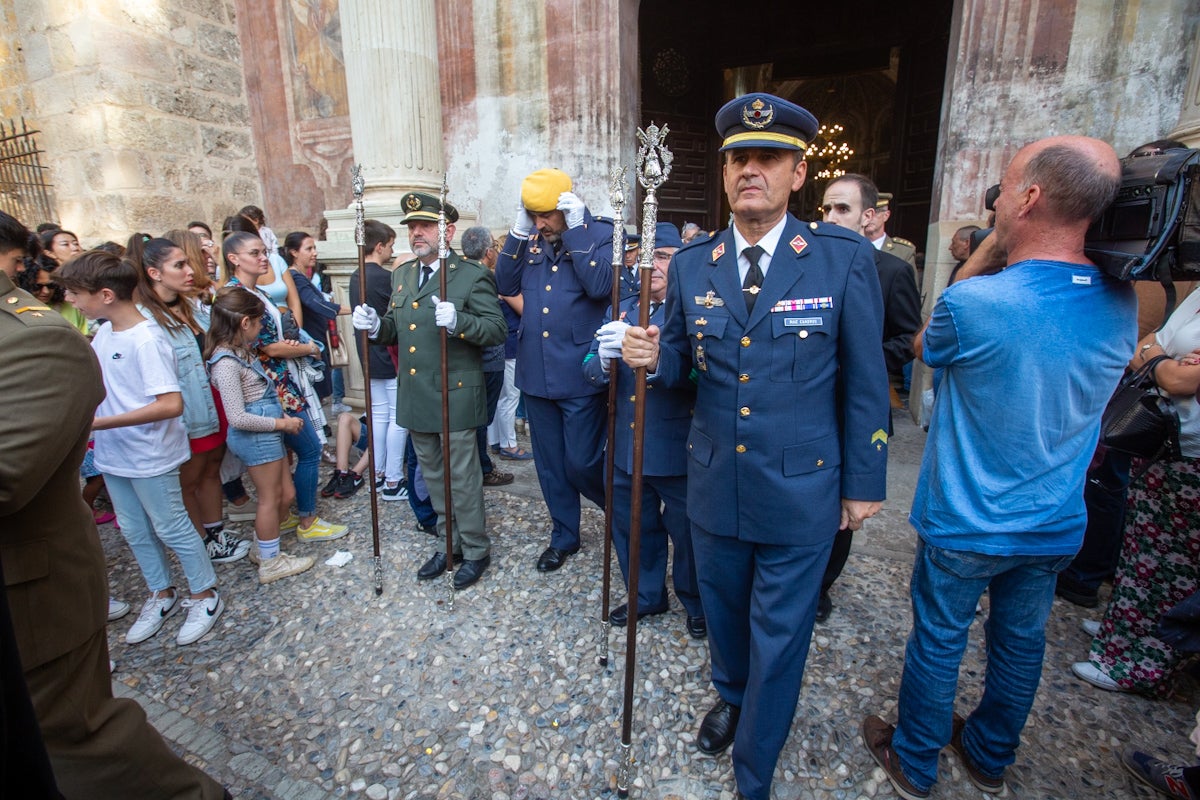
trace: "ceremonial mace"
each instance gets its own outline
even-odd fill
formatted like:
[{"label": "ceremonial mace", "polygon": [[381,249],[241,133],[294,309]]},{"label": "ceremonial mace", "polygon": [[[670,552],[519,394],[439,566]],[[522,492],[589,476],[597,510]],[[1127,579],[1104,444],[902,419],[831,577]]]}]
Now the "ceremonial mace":
[{"label": "ceremonial mace", "polygon": [[[448,594],[448,609],[453,607],[455,592],[453,584],[453,526],[452,479],[450,465],[450,425],[448,359],[448,330],[440,326],[440,355],[442,399],[442,432],[441,441],[443,468],[443,482],[445,502],[443,512],[446,540],[446,567]],[[447,264],[449,249],[445,208],[447,200],[447,181],[444,175],[441,192],[438,219],[439,299],[447,302]]]},{"label": "ceremonial mace", "polygon": [[[632,709],[636,661],[637,605],[640,561],[641,513],[643,486],[643,471],[645,419],[646,367],[637,367],[635,371],[635,388],[631,487],[628,570],[627,635],[621,748],[622,754],[618,767],[617,781],[618,797],[627,798],[633,763],[631,744]],[[670,174],[673,156],[664,143],[670,128],[665,124],[661,129],[652,123],[644,130],[638,128],[637,135],[640,143],[636,164],[639,182],[647,192],[643,206],[641,253],[638,266],[640,283],[638,325],[644,329],[649,323],[650,289],[658,210],[657,190]]]},{"label": "ceremonial mace", "polygon": [[[606,462],[605,467],[605,515],[601,628],[602,633],[598,646],[599,653],[598,661],[601,666],[607,666],[608,660],[610,623],[609,616],[611,577],[611,560],[613,525],[613,486],[615,458],[613,444],[616,433],[617,383],[614,365],[611,369],[608,389]],[[622,166],[613,170],[610,187],[610,200],[614,210],[612,244],[611,320],[616,321],[619,317],[620,291],[620,279],[623,266],[625,183],[624,179],[626,168]]]},{"label": "ceremonial mace", "polygon": [[[383,592],[381,549],[378,510],[378,498],[375,477],[373,422],[370,371],[370,348],[368,332],[364,330],[358,332],[360,336],[366,412],[368,467],[368,477],[371,511],[373,550],[372,560],[374,576],[375,593],[378,597]],[[352,166],[352,187],[355,200],[356,217],[355,236],[357,247],[359,287],[359,305],[366,305],[365,224],[363,201],[363,194],[365,187],[361,164]]]}]

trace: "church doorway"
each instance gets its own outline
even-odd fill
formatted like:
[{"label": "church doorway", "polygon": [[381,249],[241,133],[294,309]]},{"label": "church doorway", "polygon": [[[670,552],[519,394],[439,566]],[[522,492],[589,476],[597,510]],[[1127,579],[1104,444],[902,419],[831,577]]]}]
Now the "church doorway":
[{"label": "church doorway", "polygon": [[[719,140],[711,122],[716,109],[729,98],[751,91],[767,91],[807,107],[827,129],[809,153],[809,181],[792,199],[792,211],[803,220],[819,219],[818,207],[827,180],[817,173],[863,172],[894,197],[888,233],[910,239],[922,250],[929,221],[953,0],[903,0],[840,4],[764,0],[741,6],[707,0],[642,0],[638,11],[641,122],[670,125],[669,146],[675,154],[674,171],[659,193],[659,218],[681,225],[690,220],[709,230],[724,226],[729,210],[720,187]],[[854,153],[839,162],[837,151]]]}]

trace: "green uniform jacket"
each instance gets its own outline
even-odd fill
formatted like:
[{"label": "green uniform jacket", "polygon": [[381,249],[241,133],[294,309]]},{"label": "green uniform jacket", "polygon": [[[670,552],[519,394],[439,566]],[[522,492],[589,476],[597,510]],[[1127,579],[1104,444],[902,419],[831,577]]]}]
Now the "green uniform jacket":
[{"label": "green uniform jacket", "polygon": [[387,314],[381,318],[381,327],[374,343],[398,346],[397,391],[397,424],[415,432],[438,433],[442,430],[442,386],[440,362],[440,330],[435,323],[433,296],[453,302],[457,310],[457,324],[448,344],[450,431],[476,428],[487,423],[485,378],[482,369],[482,348],[503,343],[507,335],[507,325],[500,308],[494,277],[486,267],[451,253],[447,260],[447,297],[439,295],[439,275],[435,272],[423,288],[418,289],[420,265],[417,259],[403,264],[392,272],[392,293]]},{"label": "green uniform jacket", "polygon": [[7,275],[0,271],[0,555],[17,642],[24,670],[29,671],[78,647],[106,626],[108,593],[105,558],[90,509],[82,500],[79,473],[96,408],[105,394],[99,366],[87,339],[60,315],[14,285]]}]

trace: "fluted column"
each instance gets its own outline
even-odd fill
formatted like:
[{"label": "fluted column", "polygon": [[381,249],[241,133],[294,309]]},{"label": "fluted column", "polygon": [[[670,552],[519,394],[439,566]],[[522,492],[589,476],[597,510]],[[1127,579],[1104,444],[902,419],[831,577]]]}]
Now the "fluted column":
[{"label": "fluted column", "polygon": [[373,0],[343,0],[340,8],[354,156],[363,166],[368,204],[387,203],[397,204],[404,192],[414,189],[436,190],[441,186],[444,168],[442,150],[443,133],[438,60],[438,33],[434,0],[406,0],[396,3]]},{"label": "fluted column", "polygon": [[1200,147],[1200,40],[1193,43],[1191,63],[1178,123],[1167,138],[1179,140],[1190,147]]}]

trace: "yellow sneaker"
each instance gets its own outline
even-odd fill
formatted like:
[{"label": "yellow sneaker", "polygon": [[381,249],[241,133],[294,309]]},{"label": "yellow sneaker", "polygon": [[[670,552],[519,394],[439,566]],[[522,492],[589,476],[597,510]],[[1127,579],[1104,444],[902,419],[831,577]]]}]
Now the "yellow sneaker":
[{"label": "yellow sneaker", "polygon": [[289,516],[281,522],[279,529],[281,533],[289,532],[298,528],[300,520],[298,516],[294,513],[289,513]]},{"label": "yellow sneaker", "polygon": [[297,527],[296,532],[297,538],[303,541],[326,541],[338,539],[346,535],[349,528],[345,525],[334,524],[317,517],[309,527]]}]

